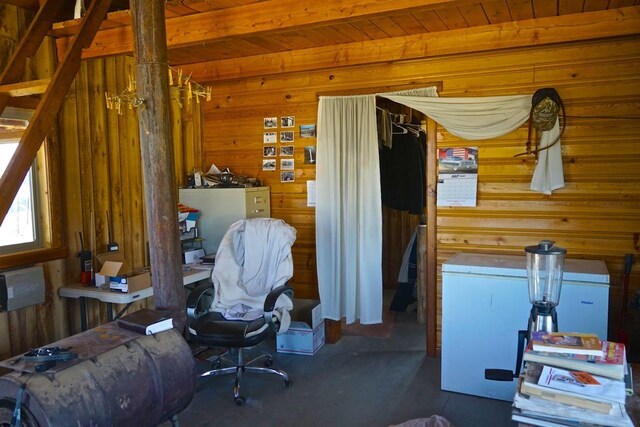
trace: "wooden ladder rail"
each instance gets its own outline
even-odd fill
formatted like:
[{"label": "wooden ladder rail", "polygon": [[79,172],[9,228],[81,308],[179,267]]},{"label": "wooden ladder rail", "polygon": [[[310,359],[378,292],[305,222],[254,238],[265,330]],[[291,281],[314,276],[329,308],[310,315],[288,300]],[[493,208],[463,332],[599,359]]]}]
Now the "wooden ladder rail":
[{"label": "wooden ladder rail", "polygon": [[[82,50],[90,45],[108,11],[112,0],[93,0],[83,19],[78,32],[74,37],[71,46],[67,51],[65,58],[58,66],[52,79],[22,137],[20,143],[0,180],[0,224],[2,223],[46,135],[53,125],[67,93],[80,67]],[[50,3],[57,3],[57,0],[48,0],[43,7]],[[25,44],[31,46],[31,42],[27,40]],[[52,22],[54,17],[50,17]]]},{"label": "wooden ladder rail", "polygon": [[[28,29],[25,35],[21,40],[18,47],[14,52],[0,78],[0,86],[3,86],[20,82],[23,76],[26,64],[26,59],[34,57],[45,36],[50,29],[56,15],[64,2],[55,0],[47,0],[37,12]],[[0,93],[0,115],[2,113],[10,101],[11,95],[4,93]]]}]

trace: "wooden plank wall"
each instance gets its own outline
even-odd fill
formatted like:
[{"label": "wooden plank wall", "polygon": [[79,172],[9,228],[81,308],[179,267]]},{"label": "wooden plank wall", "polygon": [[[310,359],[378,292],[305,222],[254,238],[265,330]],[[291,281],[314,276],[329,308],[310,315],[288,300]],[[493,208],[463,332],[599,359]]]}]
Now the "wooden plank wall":
[{"label": "wooden plank wall", "polygon": [[[45,304],[29,307],[9,313],[0,313],[0,359],[5,358],[48,343],[80,331],[79,300],[66,300],[58,296],[58,289],[65,285],[79,282],[80,264],[76,255],[80,249],[79,232],[83,235],[85,248],[91,248],[94,254],[106,251],[108,237],[107,211],[110,220],[111,240],[118,242],[128,264],[134,268],[148,265],[148,252],[145,223],[143,186],[137,114],[135,110],[126,110],[119,116],[115,110],[106,110],[105,93],[118,94],[124,90],[129,76],[134,74],[134,63],[130,56],[84,61],[67,97],[59,118],[59,128],[52,131],[50,139],[55,147],[53,162],[63,188],[51,188],[51,193],[62,199],[63,206],[64,240],[68,249],[68,259],[44,263],[47,291]],[[175,167],[177,181],[173,191],[186,182],[186,172],[201,165],[202,119],[202,104],[181,102],[185,107],[178,106],[178,94],[174,89],[171,103],[176,162]],[[106,322],[107,317],[105,304],[88,300],[89,327]],[[51,72],[49,63],[41,60],[34,72]],[[131,311],[153,303],[152,298],[132,305]],[[53,46],[48,44],[43,55],[50,60]]]},{"label": "wooden plank wall", "polygon": [[[615,325],[621,298],[621,266],[625,253],[638,253],[634,246],[634,233],[640,232],[640,144],[638,140],[640,133],[640,39],[635,37],[515,49],[479,54],[467,54],[408,61],[280,74],[213,82],[214,100],[205,106],[204,145],[204,163],[230,167],[234,172],[259,177],[272,191],[272,215],[293,224],[298,230],[298,239],[294,247],[294,286],[298,297],[317,297],[314,226],[314,209],[306,206],[306,181],[315,179],[315,166],[303,164],[303,146],[316,144],[314,139],[300,139],[298,125],[316,122],[318,94],[330,92],[442,82],[441,96],[473,96],[531,94],[539,87],[555,87],[564,99],[569,117],[562,145],[566,188],[547,196],[528,190],[535,163],[534,158],[512,157],[523,150],[526,133],[525,127],[504,137],[471,143],[458,140],[439,127],[437,137],[439,147],[465,144],[479,147],[478,207],[474,208],[442,208],[437,210],[437,266],[429,266],[438,270],[438,300],[440,296],[440,268],[443,261],[459,251],[514,254],[523,254],[523,247],[548,237],[568,249],[569,257],[605,259],[611,274],[611,328]],[[279,172],[262,172],[263,117],[295,115],[295,183],[280,183]],[[631,280],[632,293],[640,289],[639,274],[636,267]]]}]

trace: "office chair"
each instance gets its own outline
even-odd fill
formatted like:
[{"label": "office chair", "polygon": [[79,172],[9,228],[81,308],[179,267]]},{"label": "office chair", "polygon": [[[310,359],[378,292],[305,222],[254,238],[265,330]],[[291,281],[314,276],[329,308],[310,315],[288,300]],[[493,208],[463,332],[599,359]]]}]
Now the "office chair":
[{"label": "office chair", "polygon": [[[199,286],[189,296],[187,302],[188,317],[193,320],[187,329],[190,342],[209,348],[226,348],[227,351],[213,360],[212,369],[199,375],[199,378],[235,373],[236,377],[233,393],[236,405],[244,406],[246,398],[240,394],[240,382],[244,372],[268,373],[277,375],[284,380],[285,387],[292,385],[289,376],[282,370],[272,368],[273,358],[267,352],[245,363],[244,350],[256,346],[275,333],[285,333],[290,323],[289,312],[292,308],[293,289],[286,284],[293,274],[291,249],[296,237],[296,230],[281,220],[266,218],[254,218],[242,220],[232,224],[224,236],[218,249],[210,283]],[[228,358],[226,354],[234,354],[237,350],[237,363]],[[229,363],[230,367],[221,367],[223,361]],[[262,361],[264,366],[250,366]]]}]

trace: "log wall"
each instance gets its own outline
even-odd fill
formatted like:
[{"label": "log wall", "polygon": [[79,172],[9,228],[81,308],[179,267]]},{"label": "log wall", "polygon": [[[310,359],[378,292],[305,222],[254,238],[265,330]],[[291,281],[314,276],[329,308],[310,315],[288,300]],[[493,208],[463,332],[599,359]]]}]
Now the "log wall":
[{"label": "log wall", "polygon": [[[124,109],[122,115],[106,108],[105,93],[118,94],[127,86],[129,76],[134,75],[134,63],[129,56],[84,61],[59,114],[59,126],[50,133],[49,142],[57,148],[50,153],[62,190],[51,187],[50,191],[62,199],[63,209],[53,220],[63,222],[64,235],[60,237],[66,245],[68,255],[66,259],[44,263],[46,286],[46,303],[7,313],[0,313],[0,359],[49,343],[80,331],[79,300],[66,300],[58,296],[58,289],[65,285],[79,282],[80,264],[76,255],[80,249],[80,232],[83,236],[85,249],[91,249],[94,254],[105,252],[108,241],[118,242],[128,264],[133,268],[148,266],[148,252],[144,211],[144,200],[137,113],[133,110]],[[186,181],[186,172],[200,166],[201,142],[202,104],[181,102],[183,107],[178,104],[179,93],[173,89],[171,104],[175,158],[176,184],[170,191],[174,191]],[[88,299],[89,326],[93,327],[107,321],[106,305]],[[152,298],[132,305],[131,310],[153,304]],[[44,60],[40,62],[34,72],[42,68],[47,71]],[[49,58],[54,49],[51,45],[45,48]]]},{"label": "log wall", "polygon": [[[65,266],[62,260],[44,263],[45,287],[45,303],[9,312],[0,312],[0,360],[24,350],[51,342],[68,334],[68,327],[64,317],[65,309],[64,303],[56,296],[57,290],[56,283],[60,283],[64,277]],[[36,172],[40,180],[55,183],[51,188],[40,188],[38,196],[41,206],[41,211],[47,218],[43,220],[42,239],[49,247],[60,248],[64,245],[62,233],[63,221],[60,200],[63,190],[56,178],[60,173],[59,142],[55,126],[37,154]],[[0,70],[4,70],[10,57],[24,35],[33,16],[31,12],[9,5],[0,5]],[[25,68],[24,79],[30,80],[52,77],[55,67],[55,47],[51,39],[45,38],[35,57],[28,60]],[[28,259],[23,264],[29,263]]]},{"label": "log wall", "polygon": [[[135,75],[133,58],[124,56],[84,61],[59,116],[65,179],[66,236],[70,254],[66,261],[66,283],[78,283],[81,265],[75,255],[80,249],[79,234],[84,235],[85,247],[89,246],[94,254],[105,253],[108,241],[117,242],[128,264],[134,269],[150,265],[145,220],[144,193],[137,112],[125,106],[121,113],[106,108],[105,94],[120,94],[126,87],[130,77]],[[176,182],[174,187],[166,191],[174,191],[186,182],[186,172],[193,169],[200,154],[202,104],[186,102],[175,87],[172,91],[171,104]],[[105,304],[89,300],[89,326],[95,326],[106,321],[107,316]],[[77,300],[68,301],[68,320],[72,332],[80,330]],[[131,311],[153,303],[152,298],[132,305]]]},{"label": "log wall", "polygon": [[[437,263],[438,279],[438,301],[440,297],[440,270],[442,262],[459,251],[491,253],[523,254],[523,247],[548,237],[567,249],[570,257],[605,259],[611,275],[610,330],[615,327],[621,299],[621,267],[625,253],[638,253],[634,238],[640,231],[640,170],[637,166],[640,159],[640,110],[640,43],[637,37],[606,40],[514,49],[478,54],[463,54],[400,62],[391,62],[311,71],[274,74],[213,82],[214,100],[205,107],[204,140],[204,160],[207,165],[229,166],[234,172],[258,177],[272,189],[272,216],[284,219],[298,229],[298,239],[294,247],[294,286],[298,297],[317,297],[315,253],[315,211],[306,206],[306,181],[315,179],[315,166],[303,163],[303,150],[306,145],[315,145],[315,139],[300,139],[298,125],[316,123],[318,95],[393,88],[442,82],[441,96],[476,96],[530,94],[540,87],[555,87],[564,99],[568,117],[562,148],[566,187],[548,196],[528,190],[535,163],[532,157],[512,157],[524,149],[526,127],[500,138],[471,142],[459,140],[438,126],[437,147],[464,145],[479,147],[478,203],[476,208],[438,208],[437,213]],[[280,183],[280,171],[262,171],[263,117],[295,115],[295,182]],[[640,273],[634,271],[631,281],[631,293],[640,289]],[[440,327],[438,319],[438,344],[440,340]]]}]

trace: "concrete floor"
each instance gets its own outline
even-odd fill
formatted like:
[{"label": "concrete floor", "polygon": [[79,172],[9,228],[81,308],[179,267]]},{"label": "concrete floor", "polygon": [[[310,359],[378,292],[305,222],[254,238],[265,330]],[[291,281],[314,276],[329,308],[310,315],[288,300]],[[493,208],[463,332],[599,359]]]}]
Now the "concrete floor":
[{"label": "concrete floor", "polygon": [[[282,381],[275,376],[248,374],[243,377],[242,392],[247,398],[245,407],[235,406],[232,393],[234,376],[212,377],[199,380],[196,394],[192,402],[178,417],[181,427],[202,426],[296,426],[313,427],[317,426],[382,427],[436,414],[443,416],[457,427],[491,427],[514,426],[510,419],[510,403],[449,392],[440,391],[440,359],[425,357],[425,327],[416,323],[415,313],[398,313],[391,338],[386,339],[357,336],[345,336],[336,344],[326,344],[314,357],[274,353],[275,341],[268,341],[255,351],[266,350],[274,354],[274,366],[287,372],[294,383],[291,388],[285,388]],[[204,370],[208,367],[201,362],[199,369]]]}]

